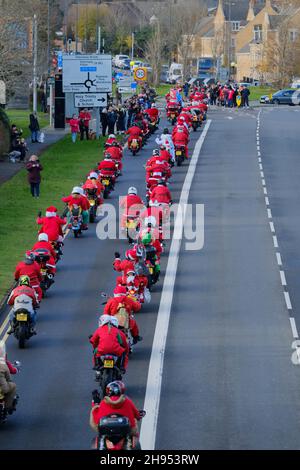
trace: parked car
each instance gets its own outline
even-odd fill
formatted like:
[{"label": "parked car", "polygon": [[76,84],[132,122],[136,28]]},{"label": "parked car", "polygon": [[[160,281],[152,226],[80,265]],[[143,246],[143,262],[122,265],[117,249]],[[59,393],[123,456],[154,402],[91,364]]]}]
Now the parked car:
[{"label": "parked car", "polygon": [[130,70],[130,59],[123,59],[123,61],[121,61],[121,68],[125,70]]},{"label": "parked car", "polygon": [[127,59],[130,63],[130,59],[128,55],[116,55],[113,60],[113,65],[114,63],[115,67],[122,68],[124,68],[124,61]]},{"label": "parked car", "polygon": [[140,66],[147,68],[148,72],[152,72],[152,68],[150,64],[148,63],[142,63],[142,65]]},{"label": "parked car", "polygon": [[285,90],[280,90],[272,95],[272,102],[277,105],[282,104],[287,104],[292,106],[295,105],[299,105],[300,103],[300,90],[290,89],[283,89]]},{"label": "parked car", "polygon": [[272,101],[268,95],[262,95],[260,98],[260,103],[263,104],[270,104]]}]

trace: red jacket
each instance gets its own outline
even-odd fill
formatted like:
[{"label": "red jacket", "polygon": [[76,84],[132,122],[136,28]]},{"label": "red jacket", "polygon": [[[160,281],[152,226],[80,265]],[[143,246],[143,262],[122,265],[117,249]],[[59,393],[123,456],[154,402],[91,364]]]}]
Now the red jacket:
[{"label": "red jacket", "polygon": [[136,138],[141,137],[142,133],[143,133],[140,127],[136,126],[132,126],[127,130],[126,134],[129,134],[130,138]]},{"label": "red jacket", "polygon": [[148,115],[149,116],[151,121],[153,122],[157,120],[158,118],[159,112],[157,108],[150,108],[145,111]]},{"label": "red jacket", "polygon": [[116,165],[114,161],[110,159],[105,159],[99,164],[98,169],[102,172],[109,172],[107,173],[112,174],[116,173],[117,169]]},{"label": "red jacket", "polygon": [[126,272],[130,270],[134,270],[134,264],[133,262],[126,259],[122,261],[121,260],[120,258],[116,258],[114,261],[113,266],[115,271],[122,272],[120,271]]},{"label": "red jacket", "polygon": [[73,195],[70,195],[70,196],[62,198],[62,201],[66,203],[70,206],[76,205],[80,207],[84,211],[89,209],[90,208],[90,204],[87,198],[81,195],[77,198],[73,197]]},{"label": "red jacket", "polygon": [[140,416],[139,411],[134,404],[128,397],[122,395],[119,397],[106,397],[101,401],[100,405],[93,408],[92,413],[93,419],[95,424],[98,425],[100,421],[100,419],[111,414],[119,414],[123,416],[128,418],[130,423],[131,428],[136,428],[136,420],[140,420]]},{"label": "red jacket", "polygon": [[40,272],[40,267],[38,263],[34,261],[30,264],[26,264],[26,263],[27,262],[23,261],[18,263],[15,270],[15,275],[14,273],[15,280],[18,280],[22,275],[26,275],[29,276],[30,280],[31,286],[34,286],[39,285],[41,280],[42,280],[42,276]]},{"label": "red jacket", "polygon": [[74,119],[72,118],[69,122],[71,128],[71,132],[78,133],[79,131],[79,121],[78,119]]},{"label": "red jacket", "polygon": [[140,303],[129,298],[125,295],[123,295],[119,297],[110,298],[105,306],[104,311],[103,313],[106,314],[114,316],[118,313],[118,306],[122,303],[126,309],[129,315],[133,312],[137,312],[141,309],[141,305]]},{"label": "red jacket", "polygon": [[98,180],[94,180],[88,179],[82,187],[84,190],[91,189],[97,189],[97,196],[100,196],[102,191],[104,190],[104,186]]},{"label": "red jacket", "polygon": [[159,186],[161,185],[157,186],[151,191],[150,200],[155,201],[156,201],[159,203],[165,203],[169,204],[171,202],[172,198],[171,194],[169,190],[166,186]]},{"label": "red jacket", "polygon": [[58,237],[63,235],[62,228],[62,226],[66,224],[66,220],[61,218],[57,216],[53,217],[47,217],[37,218],[37,221],[36,221],[38,225],[42,225],[42,227],[39,232],[40,233],[45,233],[48,235],[49,241],[57,241]]},{"label": "red jacket", "polygon": [[99,356],[107,354],[112,354],[120,357],[124,352],[126,355],[124,366],[126,368],[128,361],[129,348],[127,342],[126,335],[120,330],[112,325],[107,325],[99,327],[94,333],[90,340],[90,342],[96,351],[96,356]]},{"label": "red jacket", "polygon": [[109,153],[110,154],[112,159],[115,160],[120,161],[122,159],[123,155],[123,154],[122,150],[118,147],[112,146],[114,147],[108,147],[105,151],[105,153]]},{"label": "red jacket", "polygon": [[172,136],[174,144],[174,146],[178,145],[182,145],[186,146],[188,143],[189,137],[183,132],[175,132],[173,136]]},{"label": "red jacket", "polygon": [[84,126],[87,127],[89,126],[89,122],[91,119],[91,114],[88,112],[81,111],[79,115],[79,119],[83,121]]},{"label": "red jacket", "polygon": [[7,303],[9,304],[7,305],[14,305],[14,302],[17,297],[21,295],[25,295],[31,298],[33,302],[33,307],[36,307],[38,304],[35,293],[34,289],[28,286],[18,286],[12,291]]},{"label": "red jacket", "polygon": [[[120,206],[124,211],[124,215],[130,214],[131,215],[136,216],[134,215],[139,215],[140,211],[140,210],[144,208],[144,205],[142,199],[137,195],[127,195],[122,198],[120,202]],[[130,210],[131,206],[133,208]]]},{"label": "red jacket", "polygon": [[35,243],[32,249],[32,251],[34,251],[40,249],[45,249],[49,251],[52,258],[56,259],[56,253],[51,243],[44,241],[39,241]]}]

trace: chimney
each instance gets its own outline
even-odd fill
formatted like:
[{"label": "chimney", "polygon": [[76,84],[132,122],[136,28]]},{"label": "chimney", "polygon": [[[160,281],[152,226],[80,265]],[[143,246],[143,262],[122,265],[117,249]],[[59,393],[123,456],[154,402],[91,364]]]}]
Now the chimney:
[{"label": "chimney", "polygon": [[252,21],[255,17],[254,8],[255,0],[250,0],[249,3],[249,7],[247,16],[247,20],[248,22]]}]

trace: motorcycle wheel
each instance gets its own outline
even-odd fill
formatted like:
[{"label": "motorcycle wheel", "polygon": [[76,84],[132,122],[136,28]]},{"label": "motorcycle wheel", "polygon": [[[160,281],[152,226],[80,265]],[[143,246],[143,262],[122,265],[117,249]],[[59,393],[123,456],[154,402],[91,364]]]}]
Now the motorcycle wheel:
[{"label": "motorcycle wheel", "polygon": [[196,132],[197,130],[197,125],[193,125],[193,131]]},{"label": "motorcycle wheel", "polygon": [[108,191],[107,187],[105,187],[103,195],[104,199],[107,199],[109,194],[109,189]]},{"label": "motorcycle wheel", "polygon": [[182,161],[181,157],[177,157],[176,159],[177,165],[179,168],[181,166],[182,162]]},{"label": "motorcycle wheel", "polygon": [[20,350],[25,348],[26,336],[26,325],[21,325],[21,323],[18,327],[18,342]]},{"label": "motorcycle wheel", "polygon": [[100,384],[101,388],[102,399],[104,398],[105,394],[106,387],[108,384],[114,380],[114,374],[112,369],[104,369],[102,375]]},{"label": "motorcycle wheel", "polygon": [[175,117],[173,120],[172,118],[172,125],[174,126],[176,122],[176,121]]},{"label": "motorcycle wheel", "polygon": [[78,238],[79,232],[78,230],[74,230],[73,232],[74,234],[74,238]]},{"label": "motorcycle wheel", "polygon": [[90,223],[94,223],[95,222],[96,214],[96,206],[95,206],[90,209],[89,218]]},{"label": "motorcycle wheel", "polygon": [[133,150],[132,153],[133,156],[136,156],[137,151],[135,150]]}]

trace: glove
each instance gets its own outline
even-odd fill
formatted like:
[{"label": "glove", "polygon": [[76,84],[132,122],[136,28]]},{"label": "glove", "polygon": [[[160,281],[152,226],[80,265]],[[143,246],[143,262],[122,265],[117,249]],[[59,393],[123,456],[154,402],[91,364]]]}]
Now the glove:
[{"label": "glove", "polygon": [[94,404],[100,404],[101,400],[100,394],[99,394],[98,390],[93,390],[92,395]]},{"label": "glove", "polygon": [[115,258],[120,258],[120,256],[121,256],[119,252],[115,252],[115,254],[114,252]]},{"label": "glove", "polygon": [[39,219],[42,215],[42,211],[39,211],[38,214]]}]

